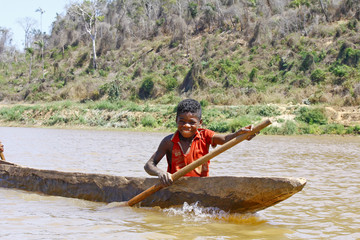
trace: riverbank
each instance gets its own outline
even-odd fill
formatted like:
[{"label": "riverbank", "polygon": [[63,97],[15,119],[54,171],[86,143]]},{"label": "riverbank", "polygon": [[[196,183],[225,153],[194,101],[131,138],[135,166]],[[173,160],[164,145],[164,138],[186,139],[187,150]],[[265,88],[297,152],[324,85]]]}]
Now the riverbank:
[{"label": "riverbank", "polygon": [[[30,104],[26,103],[12,104],[0,104],[0,126],[68,128],[91,129],[111,129],[141,131],[174,131],[176,127],[175,123],[176,105],[137,103],[129,101],[101,101],[81,103],[68,101]],[[360,134],[360,107],[339,107],[298,105],[274,105],[270,104],[264,105],[216,106],[210,105],[206,102],[201,102],[203,109],[203,116],[204,126],[218,132],[231,132],[243,126],[261,121],[266,118],[270,118],[273,122],[272,126],[265,129],[262,133],[271,135],[324,134]]]}]

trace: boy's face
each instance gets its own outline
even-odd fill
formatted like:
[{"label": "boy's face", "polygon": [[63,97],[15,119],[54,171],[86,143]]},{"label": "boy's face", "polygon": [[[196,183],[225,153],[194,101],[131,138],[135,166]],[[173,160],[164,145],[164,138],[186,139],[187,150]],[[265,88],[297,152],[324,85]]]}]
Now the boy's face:
[{"label": "boy's face", "polygon": [[176,120],[177,126],[178,126],[178,130],[183,137],[186,138],[191,138],[195,135],[197,130],[200,126],[202,124],[202,120],[200,119],[196,113],[186,112],[188,113],[183,113],[179,114]]}]

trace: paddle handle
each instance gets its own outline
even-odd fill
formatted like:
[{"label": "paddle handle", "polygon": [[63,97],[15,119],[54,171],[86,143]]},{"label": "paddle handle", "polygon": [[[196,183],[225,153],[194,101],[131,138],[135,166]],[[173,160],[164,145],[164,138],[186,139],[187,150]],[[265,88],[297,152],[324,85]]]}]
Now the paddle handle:
[{"label": "paddle handle", "polygon": [[[252,131],[248,132],[249,133],[242,134],[227,142],[218,148],[209,153],[177,171],[172,176],[173,181],[175,181],[189,172],[193,170],[197,167],[205,163],[216,156],[234,146],[242,141],[246,139],[250,136],[258,132],[267,126],[271,124],[271,120],[265,120],[259,124],[254,127]],[[160,182],[151,187],[129,200],[127,203],[128,206],[132,206],[140,202],[151,195],[163,188]]]},{"label": "paddle handle", "polygon": [[6,161],[5,158],[4,154],[2,153],[4,152],[0,152],[0,156],[1,160]]},{"label": "paddle handle", "polygon": [[245,134],[242,134],[236,137],[217,148],[211,152],[191,163],[182,168],[173,174],[172,173],[172,177],[173,181],[175,181],[189,172],[193,170],[218,155],[227,150],[246,139],[250,136],[256,133],[257,133],[264,128],[271,124],[271,122],[269,119],[260,123],[253,128],[253,130]]}]

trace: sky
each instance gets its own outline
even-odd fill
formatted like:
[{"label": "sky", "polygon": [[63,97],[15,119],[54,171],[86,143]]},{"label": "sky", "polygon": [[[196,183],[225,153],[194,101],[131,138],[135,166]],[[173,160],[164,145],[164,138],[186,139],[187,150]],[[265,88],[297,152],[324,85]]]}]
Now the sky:
[{"label": "sky", "polygon": [[12,36],[13,41],[12,44],[16,46],[20,50],[22,50],[24,46],[24,39],[25,33],[22,27],[18,22],[26,17],[30,17],[36,21],[35,27],[40,30],[41,28],[41,16],[40,12],[36,12],[37,9],[40,8],[45,11],[42,15],[42,31],[49,34],[51,30],[51,24],[55,21],[56,17],[56,13],[61,14],[65,14],[65,6],[69,4],[70,0],[0,0],[0,27],[10,29],[13,35]]}]

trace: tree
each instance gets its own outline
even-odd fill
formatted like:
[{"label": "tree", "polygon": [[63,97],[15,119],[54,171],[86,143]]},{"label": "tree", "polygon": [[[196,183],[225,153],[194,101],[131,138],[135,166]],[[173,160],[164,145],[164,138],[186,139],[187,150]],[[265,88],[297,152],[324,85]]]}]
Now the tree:
[{"label": "tree", "polygon": [[41,17],[40,18],[40,31],[41,41],[39,41],[35,44],[39,45],[40,48],[41,46],[41,53],[42,69],[42,74],[43,80],[45,75],[44,68],[44,39],[43,37],[44,35],[42,31],[42,15],[43,15],[45,11],[43,9],[39,8],[34,12],[39,12]]},{"label": "tree", "polygon": [[0,54],[1,54],[6,51],[8,46],[11,44],[12,38],[12,34],[10,30],[5,28],[0,27]]},{"label": "tree", "polygon": [[33,20],[35,19],[28,17],[26,17],[19,20],[18,21],[18,22],[23,29],[25,33],[24,45],[24,49],[31,47],[32,41],[32,30],[36,24],[36,20]]},{"label": "tree", "polygon": [[89,35],[92,41],[93,63],[93,68],[95,69],[97,68],[96,61],[97,56],[96,55],[96,44],[97,30],[97,26],[99,21],[103,21],[104,17],[103,10],[106,5],[107,1],[103,0],[85,0],[81,3],[82,4],[78,3],[73,4],[70,10],[75,15],[80,17],[84,25],[85,30]]},{"label": "tree", "polygon": [[323,13],[324,13],[327,23],[328,22],[330,21],[329,18],[327,11],[326,7],[327,8],[326,4],[323,0],[319,0],[320,5]]}]

